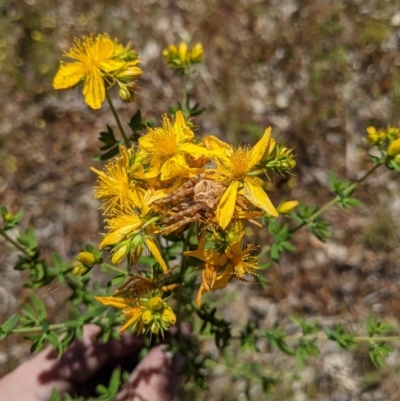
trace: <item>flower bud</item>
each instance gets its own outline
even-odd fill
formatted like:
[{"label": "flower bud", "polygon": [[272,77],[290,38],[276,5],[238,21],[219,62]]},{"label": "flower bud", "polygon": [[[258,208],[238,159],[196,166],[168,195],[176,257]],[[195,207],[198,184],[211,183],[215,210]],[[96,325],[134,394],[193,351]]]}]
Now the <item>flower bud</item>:
[{"label": "flower bud", "polygon": [[14,214],[13,214],[10,212],[6,212],[3,216],[4,221],[9,222],[11,222],[14,218]]},{"label": "flower bud", "polygon": [[172,45],[169,45],[167,49],[164,49],[162,53],[165,58],[169,58],[178,54],[178,51],[175,45],[171,44]]},{"label": "flower bud", "polygon": [[71,263],[72,270],[72,274],[79,277],[80,276],[84,275],[89,269],[80,262],[79,261],[75,261]]},{"label": "flower bud", "polygon": [[376,145],[386,138],[386,136],[384,132],[382,131],[378,131],[375,127],[371,126],[366,129],[367,133],[367,139],[371,144]]},{"label": "flower bud", "polygon": [[119,264],[125,258],[129,251],[129,246],[128,248],[127,244],[124,244],[118,248],[114,253],[111,259],[112,263],[115,264]]},{"label": "flower bud", "polygon": [[390,142],[396,140],[399,136],[399,132],[400,132],[399,128],[395,127],[389,126],[386,131],[386,135],[389,141]]},{"label": "flower bud", "polygon": [[161,309],[163,306],[163,300],[161,297],[157,296],[156,297],[152,297],[149,301],[149,309],[153,311],[157,311]]},{"label": "flower bud", "polygon": [[96,262],[96,257],[90,252],[85,251],[79,253],[76,259],[80,262],[85,266],[91,268]]},{"label": "flower bud", "polygon": [[147,310],[143,312],[142,317],[141,317],[143,322],[147,325],[151,323],[153,321],[154,317],[151,310]]},{"label": "flower bud", "polygon": [[388,147],[387,154],[392,157],[396,156],[396,155],[400,154],[400,138],[398,138],[390,143]]},{"label": "flower bud", "polygon": [[118,95],[121,100],[127,103],[129,103],[130,102],[132,98],[132,94],[131,93],[125,84],[119,84],[119,88]]},{"label": "flower bud", "polygon": [[137,63],[130,63],[116,75],[116,78],[125,81],[130,81],[135,80],[143,73],[142,69],[138,67],[135,64]]},{"label": "flower bud", "polygon": [[179,58],[181,62],[182,65],[185,65],[187,61],[187,57],[188,47],[186,43],[182,42],[181,42],[178,47],[178,52]]},{"label": "flower bud", "polygon": [[277,209],[278,213],[283,214],[287,214],[289,213],[296,208],[299,204],[299,202],[295,200],[291,200],[293,201],[289,201],[283,202],[279,205]]},{"label": "flower bud", "polygon": [[155,322],[154,321],[151,327],[151,332],[154,334],[158,334],[158,333],[160,329],[160,328],[159,324],[155,324],[157,323]]},{"label": "flower bud", "polygon": [[120,242],[125,238],[126,234],[119,231],[115,231],[105,236],[99,245],[99,250],[101,250],[107,246],[114,245],[118,244]]},{"label": "flower bud", "polygon": [[190,59],[191,63],[195,64],[196,63],[201,63],[202,61],[204,52],[203,47],[201,43],[197,43],[191,50],[190,55]]},{"label": "flower bud", "polygon": [[168,307],[164,309],[164,310],[161,317],[163,322],[169,325],[174,325],[176,322],[176,316],[173,311],[170,307]]}]

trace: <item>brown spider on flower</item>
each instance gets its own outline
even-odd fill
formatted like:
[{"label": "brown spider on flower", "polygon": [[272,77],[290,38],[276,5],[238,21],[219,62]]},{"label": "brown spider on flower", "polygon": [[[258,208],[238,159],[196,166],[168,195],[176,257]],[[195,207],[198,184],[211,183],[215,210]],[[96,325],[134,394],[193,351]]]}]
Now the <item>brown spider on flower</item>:
[{"label": "brown spider on flower", "polygon": [[217,206],[222,196],[226,189],[222,184],[207,178],[207,174],[201,174],[192,178],[187,182],[178,188],[172,193],[153,203],[166,213],[165,205],[170,204],[169,211],[175,213],[170,217],[167,218],[162,221],[163,226],[162,233],[167,235],[179,229],[189,223],[201,221],[204,222],[211,221],[214,217]]}]

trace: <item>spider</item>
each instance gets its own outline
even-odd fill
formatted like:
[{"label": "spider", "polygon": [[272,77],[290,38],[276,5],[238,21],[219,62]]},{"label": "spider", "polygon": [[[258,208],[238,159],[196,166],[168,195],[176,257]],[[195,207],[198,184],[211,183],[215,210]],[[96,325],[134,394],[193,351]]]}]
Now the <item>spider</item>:
[{"label": "spider", "polygon": [[168,204],[172,204],[172,212],[176,213],[170,217],[166,218],[162,223],[166,226],[162,229],[162,233],[167,235],[192,222],[203,221],[209,221],[214,217],[216,208],[226,188],[222,184],[207,178],[206,174],[201,174],[194,177],[180,187],[174,192],[155,202],[156,205],[161,206]]}]

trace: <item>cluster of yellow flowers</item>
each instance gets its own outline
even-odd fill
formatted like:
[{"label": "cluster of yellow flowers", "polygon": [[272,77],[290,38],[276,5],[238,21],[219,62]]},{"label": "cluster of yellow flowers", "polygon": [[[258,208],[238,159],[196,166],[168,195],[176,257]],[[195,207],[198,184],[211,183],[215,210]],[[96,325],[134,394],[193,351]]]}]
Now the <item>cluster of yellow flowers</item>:
[{"label": "cluster of yellow flowers", "polygon": [[[264,181],[274,173],[282,174],[289,171],[295,166],[292,151],[271,138],[271,128],[267,128],[258,143],[252,148],[245,146],[234,147],[211,135],[200,139],[195,137],[191,123],[186,120],[179,110],[174,117],[162,116],[162,125],[148,130],[134,146],[120,146],[118,155],[106,164],[102,171],[92,168],[99,178],[94,194],[102,203],[107,232],[99,245],[99,250],[109,249],[112,263],[116,265],[126,260],[128,277],[113,296],[95,297],[100,303],[122,309],[123,329],[131,328],[139,333],[162,333],[176,321],[176,316],[166,301],[184,283],[183,260],[171,267],[162,248],[173,237],[182,236],[187,231],[182,258],[192,257],[198,260],[202,278],[195,301],[200,305],[203,294],[213,289],[222,288],[233,278],[244,280],[247,274],[255,274],[260,263],[252,253],[256,247],[243,244],[245,224],[249,221],[258,224],[254,219],[266,216],[277,217],[279,211],[286,213],[298,205],[296,201],[287,202],[276,209],[263,188]],[[106,85],[119,84],[121,98],[129,100],[137,77],[141,74],[136,53],[128,46],[124,48],[104,35],[92,36],[78,40],[66,56],[78,61],[67,64],[63,62],[53,82],[56,89],[70,88],[82,81],[85,101],[92,108],[100,108],[107,92]],[[191,49],[181,43],[178,47],[171,45],[163,53],[167,63],[187,74],[190,65],[202,61],[203,49],[200,43]],[[99,251],[85,252],[79,254],[72,267],[75,274],[80,275],[90,270],[101,258]],[[152,254],[157,263],[148,274],[133,274],[132,269],[145,249]],[[191,243],[191,234],[196,234],[196,244]],[[180,274],[169,274],[181,270]]]},{"label": "cluster of yellow flowers", "polygon": [[[197,249],[186,251],[184,255],[196,258],[203,262],[202,271],[202,282],[198,291],[196,303],[200,304],[202,295],[209,290],[225,287],[231,278],[244,279],[246,274],[253,274],[258,268],[258,259],[250,254],[255,248],[250,245],[243,247],[245,221],[265,216],[278,216],[277,211],[263,188],[263,180],[258,176],[270,174],[279,166],[281,173],[292,169],[295,164],[290,150],[277,144],[271,137],[271,128],[266,129],[263,136],[253,148],[240,146],[236,148],[211,135],[198,140],[179,110],[173,120],[164,115],[161,127],[151,128],[140,138],[137,146],[129,149],[120,146],[120,155],[109,162],[102,171],[91,169],[100,176],[94,195],[103,202],[102,207],[105,213],[108,232],[99,245],[99,249],[110,248],[112,263],[117,264],[127,258],[130,267],[137,262],[145,247],[149,250],[160,266],[163,274],[168,274],[170,269],[159,246],[161,236],[168,237],[186,230],[190,225],[196,226],[198,239]],[[118,307],[125,302],[132,302],[131,296],[134,291],[137,302],[150,291],[160,291],[147,288],[139,278],[129,284],[130,296],[123,301],[119,296],[113,304],[113,297],[97,298],[100,302]],[[139,310],[134,308],[132,312],[143,325],[143,315],[139,316]],[[128,309],[124,309],[125,316],[130,316]],[[182,283],[175,283],[174,288],[178,287]],[[139,285],[144,292],[138,291]]]},{"label": "cluster of yellow flowers", "polygon": [[372,126],[367,128],[367,141],[376,146],[381,150],[386,151],[387,155],[391,158],[393,158],[395,162],[400,163],[400,132],[399,128],[395,127],[389,127],[385,130],[376,128]]}]

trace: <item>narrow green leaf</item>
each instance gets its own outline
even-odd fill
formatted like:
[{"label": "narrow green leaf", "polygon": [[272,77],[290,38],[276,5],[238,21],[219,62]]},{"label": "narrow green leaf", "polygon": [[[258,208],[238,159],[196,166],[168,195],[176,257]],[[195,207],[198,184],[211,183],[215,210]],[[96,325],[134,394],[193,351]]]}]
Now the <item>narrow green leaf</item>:
[{"label": "narrow green leaf", "polygon": [[8,334],[9,333],[18,325],[20,317],[18,314],[14,314],[4,323],[1,325],[1,329],[4,333]]},{"label": "narrow green leaf", "polygon": [[32,301],[37,314],[37,316],[40,322],[46,318],[47,314],[46,308],[41,298],[34,293],[32,292],[30,295],[30,297]]}]

